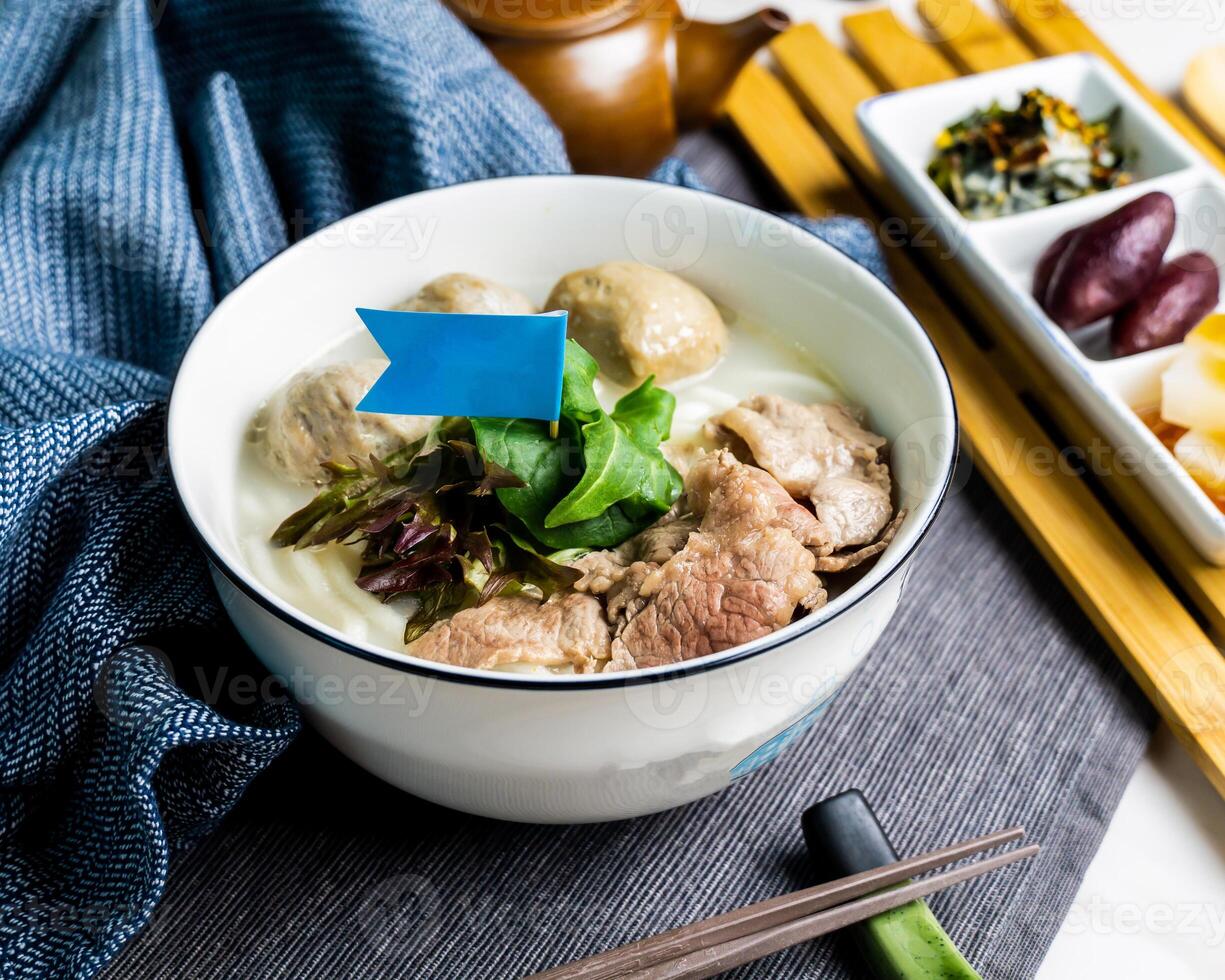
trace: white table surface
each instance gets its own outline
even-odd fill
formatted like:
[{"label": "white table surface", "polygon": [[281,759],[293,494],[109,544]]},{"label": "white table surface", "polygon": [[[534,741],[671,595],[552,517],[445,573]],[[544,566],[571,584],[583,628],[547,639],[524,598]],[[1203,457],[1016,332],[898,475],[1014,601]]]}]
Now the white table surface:
[{"label": "white table surface", "polygon": [[[1168,730],[1161,727],[1124,795],[1100,849],[1089,868],[1075,902],[1040,971],[1038,980],[1087,980],[1091,978],[1163,980],[1205,980],[1225,977],[1225,801],[1215,792]],[[1202,47],[1225,44],[1225,3],[1220,0],[1069,0],[1070,4],[1120,56],[1152,86],[1164,93],[1176,97],[1187,62]],[[842,37],[840,20],[847,13],[889,5],[905,18],[915,6],[910,0],[775,0],[796,20],[813,20],[831,37]],[[712,20],[732,19],[765,4],[752,0],[688,0],[686,8]]]}]

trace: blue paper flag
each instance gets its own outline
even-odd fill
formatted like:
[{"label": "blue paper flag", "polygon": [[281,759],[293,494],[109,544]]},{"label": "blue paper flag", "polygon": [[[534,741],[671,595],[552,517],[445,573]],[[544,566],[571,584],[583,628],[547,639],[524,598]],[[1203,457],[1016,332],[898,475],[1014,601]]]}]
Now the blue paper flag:
[{"label": "blue paper flag", "polygon": [[553,420],[559,418],[567,318],[565,311],[531,315],[490,315],[356,309],[358,315],[391,363],[357,407],[359,411],[393,414],[478,416]]}]

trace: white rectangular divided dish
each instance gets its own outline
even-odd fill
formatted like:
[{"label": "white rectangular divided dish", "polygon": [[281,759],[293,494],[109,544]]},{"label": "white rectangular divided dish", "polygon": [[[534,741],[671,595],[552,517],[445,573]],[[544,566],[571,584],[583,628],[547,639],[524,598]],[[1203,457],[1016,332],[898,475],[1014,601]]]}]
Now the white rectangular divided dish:
[{"label": "white rectangular divided dish", "polygon": [[[1134,472],[1208,562],[1225,566],[1225,515],[1173,457],[1137,414],[1159,407],[1161,373],[1178,352],[1178,346],[1111,359],[1106,321],[1068,333],[1052,321],[1032,297],[1032,276],[1039,257],[1062,232],[1108,214],[1138,196],[1156,190],[1171,195],[1178,217],[1166,261],[1189,251],[1204,251],[1225,268],[1225,179],[1161,118],[1107,63],[1092,55],[1075,53],[877,97],[860,104],[858,122],[887,177],[905,197],[917,221],[930,224],[952,261],[959,263],[1033,349],[1116,451],[1116,464]],[[1117,106],[1121,110],[1116,130],[1120,142],[1139,151],[1130,185],[1032,211],[985,220],[965,219],[926,174],[937,134],[972,111],[996,101],[1014,108],[1023,92],[1038,87],[1074,105],[1088,120],[1104,116]]]}]

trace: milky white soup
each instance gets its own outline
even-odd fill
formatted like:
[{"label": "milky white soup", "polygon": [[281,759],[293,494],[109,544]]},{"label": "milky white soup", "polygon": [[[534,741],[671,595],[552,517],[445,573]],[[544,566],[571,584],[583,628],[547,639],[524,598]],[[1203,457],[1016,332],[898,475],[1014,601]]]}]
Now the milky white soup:
[{"label": "milky white soup", "polygon": [[[274,474],[261,459],[251,438],[242,449],[236,519],[240,545],[253,573],[265,586],[310,617],[338,630],[352,640],[402,653],[406,613],[397,602],[384,603],[355,584],[360,562],[360,546],[333,544],[307,550],[274,547],[268,539],[278,524],[313,498],[318,488],[294,485]],[[671,438],[664,446],[665,453],[683,470],[682,459],[698,446],[706,446],[701,430],[708,419],[756,393],[769,392],[806,404],[846,400],[824,372],[815,353],[787,341],[760,325],[743,322],[727,309],[722,311],[729,330],[728,346],[722,359],[708,372],[664,385],[677,399]],[[303,369],[381,354],[365,330],[355,330],[345,341],[286,372],[286,378]],[[609,384],[601,376],[595,390],[607,410],[629,389]],[[572,668],[550,668],[522,665],[507,665],[496,669],[521,672],[570,673]]]}]

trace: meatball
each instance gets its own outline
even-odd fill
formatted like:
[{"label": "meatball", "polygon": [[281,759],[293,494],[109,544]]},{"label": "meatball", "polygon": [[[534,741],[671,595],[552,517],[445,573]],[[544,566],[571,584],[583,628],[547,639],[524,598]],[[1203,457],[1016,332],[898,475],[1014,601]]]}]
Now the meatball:
[{"label": "meatball", "polygon": [[538,312],[531,300],[519,291],[483,278],[461,273],[451,273],[436,278],[425,285],[413,296],[398,305],[395,309],[411,311],[484,314],[529,315]]},{"label": "meatball", "polygon": [[554,286],[545,308],[569,311],[568,334],[592,354],[610,379],[625,384],[636,384],[652,374],[661,384],[700,372],[712,366],[726,347],[727,329],[717,309],[705,294],[676,275],[639,263],[616,261],[567,274]]},{"label": "meatball", "polygon": [[354,409],[386,367],[386,361],[372,358],[299,372],[269,400],[256,417],[254,433],[258,448],[266,463],[281,476],[298,483],[321,482],[326,474],[319,464],[332,460],[347,462],[351,456],[365,461],[372,455],[381,458],[428,433],[436,418],[431,416],[392,415],[358,412]]}]

